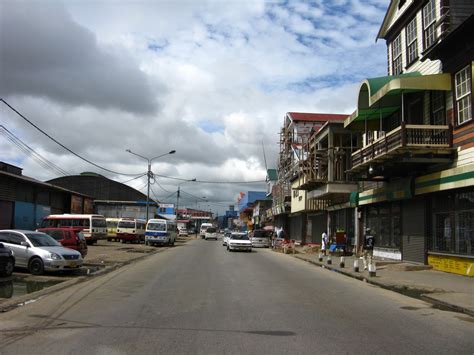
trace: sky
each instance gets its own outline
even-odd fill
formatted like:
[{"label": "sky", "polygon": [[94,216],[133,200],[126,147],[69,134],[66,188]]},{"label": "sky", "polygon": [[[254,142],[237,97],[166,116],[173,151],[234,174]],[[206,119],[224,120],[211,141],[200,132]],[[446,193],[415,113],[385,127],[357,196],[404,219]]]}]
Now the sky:
[{"label": "sky", "polygon": [[[50,0],[16,1],[4,0],[0,3],[0,96],[32,123],[30,124],[0,101],[0,160],[23,168],[23,174],[44,181],[68,174],[74,175],[87,171],[95,172],[138,189],[146,194],[147,186],[147,160],[128,153],[128,149],[148,159],[176,150],[175,154],[163,156],[152,161],[151,197],[165,203],[175,203],[178,186],[182,192],[179,205],[223,213],[229,204],[235,204],[240,191],[265,191],[266,168],[276,168],[279,150],[278,135],[286,112],[300,112],[350,114],[355,110],[359,85],[366,78],[386,75],[386,45],[383,40],[375,41],[389,2],[385,0],[278,1],[242,0],[169,0],[78,0],[60,1]],[[35,128],[33,124],[69,149],[65,149]],[[95,164],[91,164],[74,155],[71,151]]]}]

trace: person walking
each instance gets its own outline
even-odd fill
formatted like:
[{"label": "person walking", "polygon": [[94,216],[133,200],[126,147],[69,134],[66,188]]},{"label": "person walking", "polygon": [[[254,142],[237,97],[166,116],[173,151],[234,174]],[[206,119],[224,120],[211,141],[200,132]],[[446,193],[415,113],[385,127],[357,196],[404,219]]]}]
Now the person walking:
[{"label": "person walking", "polygon": [[366,228],[365,231],[363,247],[363,258],[364,270],[367,270],[368,266],[368,265],[372,264],[373,256],[373,252],[375,241],[374,237],[371,232],[371,228]]},{"label": "person walking", "polygon": [[322,234],[321,249],[322,253],[325,255],[326,255],[326,251],[328,247],[329,239],[326,231],[325,230]]}]

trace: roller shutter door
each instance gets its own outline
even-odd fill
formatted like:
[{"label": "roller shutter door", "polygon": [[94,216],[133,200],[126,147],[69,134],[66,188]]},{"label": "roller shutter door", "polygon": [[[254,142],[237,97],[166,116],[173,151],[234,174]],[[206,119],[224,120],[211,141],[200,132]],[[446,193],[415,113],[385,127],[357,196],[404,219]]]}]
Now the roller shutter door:
[{"label": "roller shutter door", "polygon": [[413,199],[404,201],[402,209],[403,236],[402,243],[402,256],[403,260],[421,263],[425,263],[426,255],[425,235],[426,227],[425,202],[423,198]]},{"label": "roller shutter door", "polygon": [[326,213],[320,213],[320,214],[308,216],[311,220],[312,226],[312,243],[321,243],[321,236],[324,231],[326,231],[327,227],[327,220]]}]

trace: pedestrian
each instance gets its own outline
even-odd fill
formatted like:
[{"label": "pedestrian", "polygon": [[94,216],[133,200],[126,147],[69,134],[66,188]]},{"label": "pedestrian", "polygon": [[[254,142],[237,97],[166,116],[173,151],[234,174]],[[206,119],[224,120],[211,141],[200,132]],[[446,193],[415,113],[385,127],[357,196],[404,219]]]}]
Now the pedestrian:
[{"label": "pedestrian", "polygon": [[325,230],[322,234],[321,249],[322,253],[325,255],[326,255],[326,251],[328,247],[329,241],[328,235],[326,231]]},{"label": "pedestrian", "polygon": [[366,228],[365,231],[363,246],[363,256],[364,270],[367,270],[368,266],[372,264],[373,256],[373,249],[375,244],[375,240],[370,228]]}]

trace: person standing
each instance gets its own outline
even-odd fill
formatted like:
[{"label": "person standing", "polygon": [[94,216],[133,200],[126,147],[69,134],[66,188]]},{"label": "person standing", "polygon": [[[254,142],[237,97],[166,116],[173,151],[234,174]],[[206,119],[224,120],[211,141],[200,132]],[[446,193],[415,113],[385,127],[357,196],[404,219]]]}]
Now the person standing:
[{"label": "person standing", "polygon": [[322,253],[325,255],[326,255],[326,251],[328,246],[329,240],[328,236],[326,231],[325,230],[322,234],[321,249]]},{"label": "person standing", "polygon": [[366,228],[365,231],[363,247],[363,256],[364,270],[367,270],[368,266],[368,265],[372,264],[373,256],[373,251],[375,243],[375,240],[370,228]]}]

